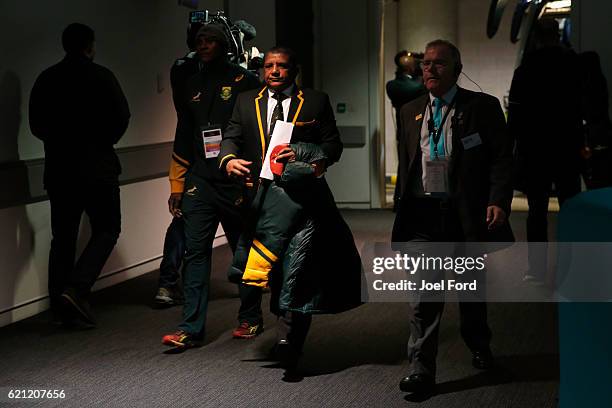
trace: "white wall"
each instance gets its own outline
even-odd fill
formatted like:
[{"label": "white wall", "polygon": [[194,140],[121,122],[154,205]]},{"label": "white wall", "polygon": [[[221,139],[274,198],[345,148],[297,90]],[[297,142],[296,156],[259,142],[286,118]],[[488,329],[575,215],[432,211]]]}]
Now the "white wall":
[{"label": "white wall", "polygon": [[[0,326],[4,325],[39,312],[48,308],[47,293],[47,262],[51,236],[49,202],[45,201],[37,203],[0,210],[0,257],[2,261],[0,295]],[[164,179],[156,179],[145,182],[121,186],[122,232],[116,246],[102,272],[101,277],[121,271],[117,276],[99,281],[93,289],[98,289],[155,269],[159,266],[159,256],[162,252],[164,235],[170,219],[165,200],[168,190],[168,182]],[[89,233],[88,224],[83,222],[80,235],[87,237]],[[79,243],[79,253],[83,248],[85,240],[81,239]]]},{"label": "white wall", "polygon": [[[129,128],[117,147],[136,146],[170,141],[174,138],[175,118],[169,83],[169,70],[174,59],[186,53],[185,34],[189,9],[177,6],[177,1],[156,0],[54,1],[33,0],[25,2],[0,1],[0,95],[2,119],[9,116],[15,124],[14,129],[0,126],[0,145],[11,147],[0,152],[0,161],[37,159],[44,156],[42,143],[31,135],[28,126],[27,105],[32,84],[39,73],[62,58],[61,33],[66,24],[77,21],[92,26],[97,34],[97,62],[110,68],[116,75],[127,97],[132,115]],[[46,308],[47,280],[47,261],[50,237],[49,207],[48,201],[0,209],[0,326],[30,315]],[[122,232],[117,245],[103,271],[104,275],[122,271],[117,275],[99,282],[96,287],[110,284],[158,268],[165,230],[170,220],[166,203],[169,187],[166,178],[121,186],[122,214]],[[222,8],[223,2],[219,0],[200,5],[214,10]],[[87,232],[85,227],[80,246],[86,241]]]},{"label": "white wall", "polygon": [[[0,79],[8,72],[15,73],[21,86],[22,121],[18,141],[20,158],[24,160],[43,157],[42,143],[31,137],[27,123],[27,103],[30,90],[37,75],[45,68],[59,61],[64,55],[61,45],[61,32],[67,24],[77,21],[90,25],[96,32],[97,62],[110,68],[116,75],[129,102],[132,115],[129,129],[117,146],[135,146],[172,140],[175,124],[175,114],[171,106],[169,79],[169,69],[174,59],[186,53],[185,30],[189,10],[170,1],[120,0],[96,1],[63,0],[54,2],[39,0],[24,2],[2,1],[2,35],[0,41],[2,56],[0,63]],[[158,75],[162,80],[162,91],[158,93]],[[210,2],[222,5],[220,1]]]},{"label": "white wall", "polygon": [[365,0],[352,1],[348,0],[322,1],[315,1],[315,87],[329,94],[334,111],[338,103],[345,103],[347,108],[345,113],[334,113],[338,126],[363,126],[366,130],[366,146],[357,148],[345,148],[340,162],[331,167],[326,177],[338,203],[343,207],[366,208],[379,206],[377,175],[374,158],[378,142],[378,92],[379,88],[378,81],[378,11],[371,1]]},{"label": "white wall", "polygon": [[[384,67],[384,84],[395,78],[396,67],[393,58],[401,49],[398,40],[401,35],[399,28],[400,20],[398,17],[398,2],[385,2],[384,23],[384,41],[383,45]],[[385,165],[385,175],[395,174],[397,170],[397,165],[396,132],[395,113],[390,101],[385,92],[384,103],[384,107]]]},{"label": "white wall", "polygon": [[256,46],[262,54],[268,49],[276,45],[275,3],[275,0],[259,0],[255,1],[249,0],[229,0],[229,16],[234,21],[242,19],[247,21],[255,27],[257,32],[256,39],[246,44],[248,46]]},{"label": "white wall", "polygon": [[[515,66],[518,49],[518,44],[510,43],[510,26],[513,12],[516,5],[516,0],[509,1],[502,19],[499,30],[492,40],[486,36],[486,27],[489,1],[477,0],[460,0],[458,6],[458,38],[457,45],[462,53],[463,71],[481,87],[484,92],[494,95],[502,102],[504,96],[508,94]],[[474,90],[479,89],[463,75],[459,82],[460,86]]]},{"label": "white wall", "polygon": [[[426,43],[434,39],[441,38],[446,39],[452,42],[456,42],[457,32],[459,25],[457,19],[457,10],[458,4],[463,2],[459,0],[399,0],[398,5],[398,41],[400,49],[415,50],[423,50]],[[480,3],[488,5],[488,1],[481,0]]]}]

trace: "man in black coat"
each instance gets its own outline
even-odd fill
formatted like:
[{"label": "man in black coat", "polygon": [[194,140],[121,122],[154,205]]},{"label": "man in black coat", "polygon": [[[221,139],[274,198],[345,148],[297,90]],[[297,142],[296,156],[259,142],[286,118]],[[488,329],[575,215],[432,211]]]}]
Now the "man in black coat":
[{"label": "man in black coat", "polygon": [[[29,113],[30,127],[33,134],[44,142],[45,154],[44,185],[48,193],[51,209],[52,239],[49,260],[49,293],[52,311],[56,315],[61,314],[65,322],[75,316],[90,326],[96,324],[87,300],[90,290],[118,239],[121,221],[118,177],[122,168],[113,147],[127,129],[130,115],[126,99],[115,76],[106,68],[94,63],[94,30],[82,24],[74,23],[67,26],[62,35],[62,43],[67,55],[62,61],[42,72],[35,83],[30,96]],[[74,261],[80,222],[83,211],[88,215],[91,227],[91,238],[75,265]]]},{"label": "man in black coat", "polygon": [[220,166],[231,176],[240,178],[248,176],[257,180],[269,142],[271,122],[278,98],[282,98],[282,106],[283,120],[294,124],[291,143],[306,142],[319,144],[328,158],[325,166],[329,166],[339,160],[343,149],[329,98],[326,94],[315,90],[299,88],[295,83],[297,68],[294,55],[291,50],[279,47],[267,51],[264,63],[264,79],[266,86],[260,89],[247,92],[239,96],[227,130],[224,135],[220,156]]},{"label": "man in black coat", "polygon": [[[270,186],[269,180],[259,178],[266,152],[269,148],[271,133],[277,121],[285,121],[293,124],[291,144],[303,143],[316,144],[326,158],[312,164],[315,176],[311,186],[302,188],[308,197],[298,199],[304,206],[304,210],[315,222],[315,231],[313,257],[323,266],[309,269],[307,279],[302,282],[317,281],[316,288],[307,294],[296,287],[295,293],[301,292],[300,299],[294,297],[277,299],[281,288],[271,282],[272,292],[271,309],[280,316],[276,354],[291,375],[294,371],[310,325],[312,313],[335,313],[360,304],[360,279],[361,263],[349,230],[339,214],[330,190],[322,176],[326,168],[339,160],[343,147],[328,96],[323,92],[298,87],[295,82],[298,71],[295,55],[289,48],[275,47],[266,53],[264,63],[264,77],[265,85],[262,89],[245,92],[239,96],[227,130],[224,135],[220,156],[220,166],[229,176],[252,186],[253,195],[259,186],[260,191]],[[291,147],[287,147],[278,155],[278,161],[295,160],[295,153]],[[263,242],[258,242],[256,247],[274,258],[281,254],[272,254]],[[326,236],[340,237],[334,242],[326,242]],[[328,252],[324,256],[317,247],[325,246]],[[280,225],[288,220],[273,220]],[[327,291],[316,293],[323,287],[327,287]],[[254,213],[252,217],[255,221],[260,214]],[[239,248],[242,243],[247,231],[241,238]]]},{"label": "man in black coat", "polygon": [[[548,204],[554,185],[559,204],[579,193],[581,189],[580,171],[581,167],[580,151],[584,144],[581,105],[581,70],[576,53],[560,44],[557,20],[551,18],[538,20],[533,34],[535,49],[527,53],[521,65],[515,70],[509,94],[508,126],[511,133],[516,139],[517,189],[525,192],[529,207],[526,225],[528,242],[546,242],[548,238]],[[547,259],[542,250],[533,249],[530,245],[528,256],[529,268],[525,276],[526,280],[546,281]]]},{"label": "man in black coat", "polygon": [[[400,160],[400,203],[393,230],[393,242],[422,241],[447,242],[480,242],[492,240],[512,241],[513,237],[507,220],[512,197],[511,172],[513,143],[507,131],[503,113],[497,99],[487,94],[468,91],[457,87],[456,83],[462,68],[459,50],[448,41],[436,40],[427,45],[423,61],[424,83],[429,93],[404,106],[401,113]],[[401,380],[400,387],[405,392],[429,392],[433,390],[435,379],[438,329],[444,303],[440,301],[422,302],[412,304],[413,312],[410,323],[411,332],[408,348],[410,364],[409,375]],[[478,368],[488,368],[493,360],[489,345],[491,334],[487,323],[486,304],[479,302],[460,302],[462,336],[473,353],[473,365]]]}]

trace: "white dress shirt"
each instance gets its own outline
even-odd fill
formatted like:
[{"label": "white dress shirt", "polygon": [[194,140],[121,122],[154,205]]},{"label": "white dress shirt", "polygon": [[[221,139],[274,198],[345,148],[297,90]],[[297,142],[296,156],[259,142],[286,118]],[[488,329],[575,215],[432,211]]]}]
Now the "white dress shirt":
[{"label": "white dress shirt", "polygon": [[[295,85],[292,85],[281,92],[288,97],[282,101],[283,113],[284,117],[282,119],[287,122],[287,118],[291,101],[291,96],[293,92]],[[272,96],[276,93],[269,89],[268,90],[268,94],[267,117],[267,129],[269,130],[272,116],[275,106],[276,108],[277,100]]]}]

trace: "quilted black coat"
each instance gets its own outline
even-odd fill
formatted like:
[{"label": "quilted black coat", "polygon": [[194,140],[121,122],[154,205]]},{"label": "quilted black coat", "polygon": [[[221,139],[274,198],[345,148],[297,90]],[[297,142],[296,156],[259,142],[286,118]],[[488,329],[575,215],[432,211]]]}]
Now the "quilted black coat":
[{"label": "quilted black coat", "polygon": [[336,313],[361,305],[361,280],[363,275],[361,261],[350,230],[336,207],[333,196],[324,178],[315,177],[313,167],[309,164],[326,157],[318,145],[307,143],[299,143],[290,145],[296,154],[296,161],[287,164],[281,177],[261,185],[253,202],[251,224],[239,241],[229,273],[230,281],[270,287],[272,292],[271,308],[273,312],[294,311],[311,314]]}]

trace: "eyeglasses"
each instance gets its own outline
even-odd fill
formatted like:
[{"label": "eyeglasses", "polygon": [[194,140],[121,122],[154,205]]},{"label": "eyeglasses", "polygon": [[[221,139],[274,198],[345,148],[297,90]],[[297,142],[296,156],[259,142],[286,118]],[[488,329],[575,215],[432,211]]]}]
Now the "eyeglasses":
[{"label": "eyeglasses", "polygon": [[426,70],[424,69],[429,69],[433,66],[437,69],[441,69],[447,66],[449,64],[445,61],[441,60],[424,60],[420,62],[420,65],[421,69]]}]

